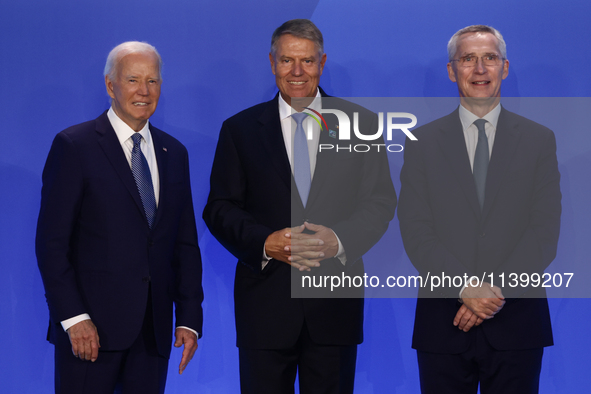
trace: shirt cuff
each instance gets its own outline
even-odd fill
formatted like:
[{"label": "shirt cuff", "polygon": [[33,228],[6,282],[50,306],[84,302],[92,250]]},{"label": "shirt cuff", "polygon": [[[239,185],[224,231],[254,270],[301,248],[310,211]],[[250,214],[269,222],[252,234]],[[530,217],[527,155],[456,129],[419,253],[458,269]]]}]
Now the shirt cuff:
[{"label": "shirt cuff", "polygon": [[198,339],[199,337],[199,333],[196,331],[188,327],[184,326],[178,326],[175,328],[182,328],[190,331],[194,333],[197,337]]},{"label": "shirt cuff", "polygon": [[463,303],[462,294],[465,289],[466,289],[467,285],[468,284],[464,284],[459,293],[459,297],[458,301],[461,303]]},{"label": "shirt cuff", "polygon": [[270,259],[269,258],[266,254],[265,247],[265,243],[263,246],[263,258],[261,264],[262,265],[261,269],[264,269],[268,263]]},{"label": "shirt cuff", "polygon": [[90,314],[84,313],[71,318],[65,320],[61,322],[62,328],[63,326],[64,331],[66,331],[71,327],[76,324],[82,321],[91,319],[89,315]]},{"label": "shirt cuff", "polygon": [[335,232],[331,229],[331,230],[337,239],[338,243],[338,250],[336,255],[334,256],[339,259],[343,266],[345,266],[347,260],[344,248],[339,238]]}]

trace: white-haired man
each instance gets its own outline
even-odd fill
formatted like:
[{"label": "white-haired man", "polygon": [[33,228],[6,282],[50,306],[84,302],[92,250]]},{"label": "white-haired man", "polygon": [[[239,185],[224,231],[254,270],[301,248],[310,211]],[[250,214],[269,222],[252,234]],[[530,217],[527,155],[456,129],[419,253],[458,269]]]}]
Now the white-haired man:
[{"label": "white-haired man", "polygon": [[197,337],[202,327],[201,261],[192,202],[187,151],[176,139],[149,124],[148,120],[157,107],[161,84],[161,59],[154,46],[139,42],[126,42],[114,48],[108,57],[104,75],[107,91],[112,100],[111,108],[94,120],[70,127],[57,135],[50,150],[43,174],[42,198],[36,238],[36,251],[50,313],[49,339],[55,346],[55,388],[57,393],[113,393],[115,389],[127,393],[164,393],[172,338],[173,302],[176,307],[175,347],[184,346],[179,372],[183,371],[197,349]]}]

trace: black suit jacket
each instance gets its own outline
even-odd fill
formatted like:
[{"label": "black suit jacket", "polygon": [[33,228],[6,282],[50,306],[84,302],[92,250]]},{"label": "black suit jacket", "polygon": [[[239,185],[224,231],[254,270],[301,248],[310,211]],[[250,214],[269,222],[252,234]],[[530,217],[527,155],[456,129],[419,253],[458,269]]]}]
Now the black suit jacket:
[{"label": "black suit jacket", "polygon": [[139,334],[145,314],[149,291],[151,287],[154,324],[158,350],[162,356],[169,357],[172,335],[173,301],[176,305],[176,325],[189,327],[202,333],[202,312],[201,261],[191,194],[187,151],[181,143],[161,130],[150,126],[159,171],[160,197],[154,227],[149,229],[132,172],[106,112],[94,120],[70,127],[57,135],[51,147],[43,173],[42,201],[37,229],[36,251],[50,313],[50,341],[62,328],[59,322],[87,312],[98,329],[102,350],[121,350],[129,347]]},{"label": "black suit jacket", "polygon": [[[307,205],[303,207],[291,171],[281,130],[277,95],[273,100],[254,106],[226,120],[222,127],[211,173],[211,190],[203,217],[211,232],[238,260],[235,282],[235,307],[238,347],[272,349],[286,348],[294,345],[305,321],[312,339],[318,344],[347,345],[361,343],[363,323],[363,288],[327,294],[330,298],[308,298],[327,295],[325,291],[309,292],[302,289],[300,272],[281,261],[271,260],[263,271],[261,265],[265,240],[274,231],[301,224],[306,220],[333,229],[343,244],[347,258],[345,267],[335,258],[323,260],[320,267],[311,273],[318,275],[363,275],[364,269],[361,257],[382,236],[394,214],[396,197],[390,176],[386,153],[319,152]],[[377,130],[377,116],[362,107],[340,100],[338,108],[352,115],[353,111],[360,112],[360,118],[370,130]],[[330,130],[338,130],[336,115],[324,115]],[[320,143],[339,143],[324,130],[320,137]],[[290,287],[292,280],[294,293],[292,298]],[[358,140],[344,141],[355,145]],[[334,297],[357,297],[347,299]]]},{"label": "black suit jacket", "polygon": [[[552,131],[523,117],[502,109],[499,117],[493,149],[488,169],[484,207],[480,210],[458,111],[415,130],[418,141],[406,141],[405,158],[401,174],[401,190],[398,216],[405,249],[412,263],[422,275],[474,275],[478,276],[495,274],[493,285],[501,286],[499,275],[505,272],[505,286],[502,290],[508,302],[495,317],[482,323],[482,329],[491,345],[498,350],[525,349],[552,345],[552,334],[545,289],[529,287],[510,287],[507,280],[510,273],[541,273],[555,258],[560,225],[561,201],[555,139]],[[474,330],[464,333],[451,323],[460,305],[457,301],[460,287],[437,288],[432,294],[426,287],[419,290],[412,347],[425,351],[443,353],[458,353],[467,349],[469,337]]]}]

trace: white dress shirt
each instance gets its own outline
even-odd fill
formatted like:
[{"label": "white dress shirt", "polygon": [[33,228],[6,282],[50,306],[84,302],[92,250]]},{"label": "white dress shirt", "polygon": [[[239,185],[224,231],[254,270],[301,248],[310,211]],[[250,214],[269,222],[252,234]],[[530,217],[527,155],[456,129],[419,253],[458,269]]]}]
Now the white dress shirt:
[{"label": "white dress shirt", "polygon": [[[462,126],[468,154],[470,161],[471,169],[473,169],[474,158],[478,139],[478,130],[474,122],[476,120],[480,118],[461,105],[460,104],[459,115]],[[482,118],[488,121],[485,124],[485,133],[488,139],[489,153],[489,160],[492,153],[495,138],[498,119],[501,109],[500,102],[497,106]]]}]

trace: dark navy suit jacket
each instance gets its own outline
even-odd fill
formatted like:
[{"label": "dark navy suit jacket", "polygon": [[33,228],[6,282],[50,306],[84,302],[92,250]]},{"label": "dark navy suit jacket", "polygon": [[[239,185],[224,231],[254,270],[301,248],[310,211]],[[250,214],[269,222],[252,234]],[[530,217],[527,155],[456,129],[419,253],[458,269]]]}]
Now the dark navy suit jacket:
[{"label": "dark navy suit jacket", "polygon": [[[500,274],[505,273],[505,286],[502,290],[507,302],[495,318],[482,322],[482,329],[491,345],[498,350],[518,350],[552,345],[552,334],[546,294],[542,287],[508,287],[508,274],[541,273],[555,258],[560,225],[561,201],[555,139],[553,131],[502,108],[499,117],[493,149],[488,169],[484,206],[481,213],[458,111],[412,131],[419,141],[406,141],[404,163],[401,173],[401,190],[398,216],[405,249],[412,263],[422,275],[477,275],[496,275],[493,284],[500,287]],[[412,347],[423,351],[441,353],[459,353],[466,350],[473,332],[464,333],[451,324],[460,305],[457,301],[460,288],[446,287],[431,292],[426,287],[419,290]]]},{"label": "dark navy suit jacket", "polygon": [[159,171],[160,187],[159,205],[153,229],[149,229],[132,172],[106,112],[94,120],[70,127],[56,135],[43,172],[42,198],[36,238],[36,251],[50,313],[49,339],[53,341],[58,330],[63,330],[59,322],[87,312],[98,329],[102,350],[120,350],[130,347],[139,334],[145,314],[149,289],[151,289],[155,335],[159,353],[167,358],[170,352],[173,322],[173,301],[176,306],[176,325],[189,327],[202,333],[202,312],[201,261],[191,194],[187,151],[181,143],[161,130],[150,126]]},{"label": "dark navy suit jacket", "polygon": [[[363,336],[363,288],[340,289],[328,294],[320,288],[317,293],[301,287],[301,273],[285,263],[273,259],[261,270],[264,241],[274,231],[301,224],[305,221],[330,227],[343,243],[347,259],[345,268],[337,258],[323,260],[320,267],[305,275],[363,275],[364,268],[361,256],[381,238],[394,214],[396,199],[385,152],[362,153],[328,150],[319,152],[307,205],[303,206],[293,178],[281,130],[277,95],[273,100],[254,106],[226,120],[221,129],[211,175],[211,190],[203,217],[211,232],[238,260],[235,282],[235,309],[238,347],[261,349],[279,349],[294,346],[305,322],[311,337],[317,344],[336,345],[351,345],[361,343]],[[352,116],[353,111],[359,112],[363,129],[377,130],[377,116],[363,108],[339,99],[338,108]],[[327,130],[322,130],[319,144],[346,145],[364,142],[357,139],[339,141]],[[329,130],[338,131],[337,116],[325,114]]]}]

